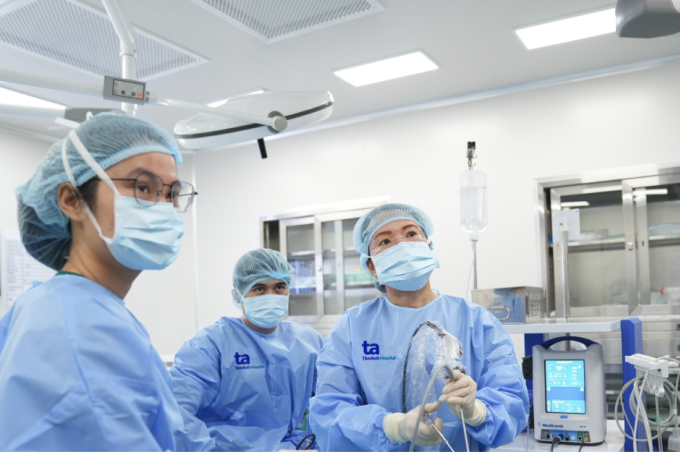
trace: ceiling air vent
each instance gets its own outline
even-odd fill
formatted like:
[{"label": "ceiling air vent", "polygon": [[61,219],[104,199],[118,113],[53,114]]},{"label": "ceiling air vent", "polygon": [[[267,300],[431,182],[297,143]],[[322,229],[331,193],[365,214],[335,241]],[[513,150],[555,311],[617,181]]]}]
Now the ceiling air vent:
[{"label": "ceiling air vent", "polygon": [[[119,41],[108,16],[104,13],[72,0],[21,0],[0,8],[0,43],[4,43],[27,52],[55,61],[91,74],[121,76],[121,59],[119,55]],[[205,63],[205,59],[178,47],[141,30],[135,28],[138,34],[136,70],[138,79],[147,80]]]},{"label": "ceiling air vent", "polygon": [[274,42],[349,20],[355,19],[374,12],[383,11],[383,7],[375,0],[192,0],[214,13],[267,42]]}]

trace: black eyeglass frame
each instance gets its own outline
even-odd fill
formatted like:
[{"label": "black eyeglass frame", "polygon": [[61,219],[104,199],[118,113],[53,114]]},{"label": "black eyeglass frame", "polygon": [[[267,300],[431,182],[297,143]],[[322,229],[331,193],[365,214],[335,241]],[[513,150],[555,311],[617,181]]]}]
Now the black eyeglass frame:
[{"label": "black eyeglass frame", "polygon": [[[188,184],[191,188],[191,192],[186,194],[178,195],[176,196],[192,196],[184,210],[176,209],[180,213],[184,213],[188,212],[193,204],[194,199],[199,193],[195,191],[195,187],[190,183],[182,181],[178,181],[170,185],[166,183],[165,185],[161,179],[161,186],[170,188],[170,194],[173,190],[173,187],[179,184]],[[111,178],[112,181],[120,181],[135,182],[135,198],[142,207],[150,207],[158,203],[158,199],[154,204],[144,205],[137,196],[137,182],[142,175],[149,175],[160,179],[160,178],[152,173],[146,171],[139,174],[137,178]],[[94,179],[101,181],[101,179],[96,175]],[[146,203],[150,202],[147,200],[142,200]]]}]

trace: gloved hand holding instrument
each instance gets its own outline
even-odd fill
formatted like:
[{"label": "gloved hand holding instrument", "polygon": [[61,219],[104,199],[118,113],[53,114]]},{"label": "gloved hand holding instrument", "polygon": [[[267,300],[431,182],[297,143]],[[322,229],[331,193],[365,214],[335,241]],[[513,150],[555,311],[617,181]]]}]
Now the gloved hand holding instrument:
[{"label": "gloved hand holding instrument", "polygon": [[[416,414],[412,418],[420,423],[419,428],[410,430],[410,452],[414,451],[416,445],[422,446],[436,444],[443,440],[452,452],[453,449],[443,434],[443,421],[439,419],[432,420],[429,413],[433,413],[441,406],[440,402],[428,403],[436,381],[443,370],[448,378],[441,401],[448,403],[453,413],[461,419],[466,446],[469,451],[465,419],[470,415],[475,417],[476,397],[476,385],[472,379],[465,375],[465,367],[461,360],[463,355],[462,344],[438,323],[431,321],[423,321],[416,329],[411,339],[404,363],[403,386],[403,410],[407,414],[393,413],[402,416]],[[434,429],[437,441],[427,444],[423,442],[423,433],[432,434]],[[421,381],[424,385],[425,378],[430,380],[423,394]],[[407,399],[410,407],[417,403],[414,409],[407,412]],[[430,425],[425,424],[424,415],[430,420]],[[406,397],[408,392],[412,393],[410,397]],[[485,416],[486,412],[485,406],[483,410]],[[416,393],[418,398],[414,400]]]},{"label": "gloved hand holding instrument", "polygon": [[392,442],[399,443],[404,443],[410,441],[414,444],[422,446],[431,446],[441,443],[442,440],[439,432],[443,429],[443,420],[437,419],[429,426],[424,422],[425,415],[437,411],[441,405],[439,402],[433,402],[425,405],[422,413],[420,405],[406,413],[391,413],[386,416],[383,422],[383,426],[385,433]]}]

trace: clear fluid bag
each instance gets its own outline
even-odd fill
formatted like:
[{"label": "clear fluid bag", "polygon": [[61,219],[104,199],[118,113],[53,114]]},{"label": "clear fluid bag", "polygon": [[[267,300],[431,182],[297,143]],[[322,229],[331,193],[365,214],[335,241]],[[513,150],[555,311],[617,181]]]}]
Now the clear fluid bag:
[{"label": "clear fluid bag", "polygon": [[479,233],[485,230],[488,225],[487,206],[487,181],[485,172],[476,170],[469,170],[463,172],[460,176],[460,226],[462,230],[470,234],[475,240]]}]

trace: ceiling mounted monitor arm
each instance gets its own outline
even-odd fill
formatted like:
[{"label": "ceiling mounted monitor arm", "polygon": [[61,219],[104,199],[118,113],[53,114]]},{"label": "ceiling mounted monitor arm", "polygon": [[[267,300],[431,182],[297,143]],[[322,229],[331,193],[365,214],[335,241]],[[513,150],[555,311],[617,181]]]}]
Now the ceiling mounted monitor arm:
[{"label": "ceiling mounted monitor arm", "polygon": [[[101,0],[105,8],[120,42],[120,53],[122,65],[122,78],[126,79],[135,80],[136,76],[137,38],[137,34],[119,2],[116,0]],[[134,116],[137,109],[136,103],[122,102],[122,109],[126,115]]]}]

